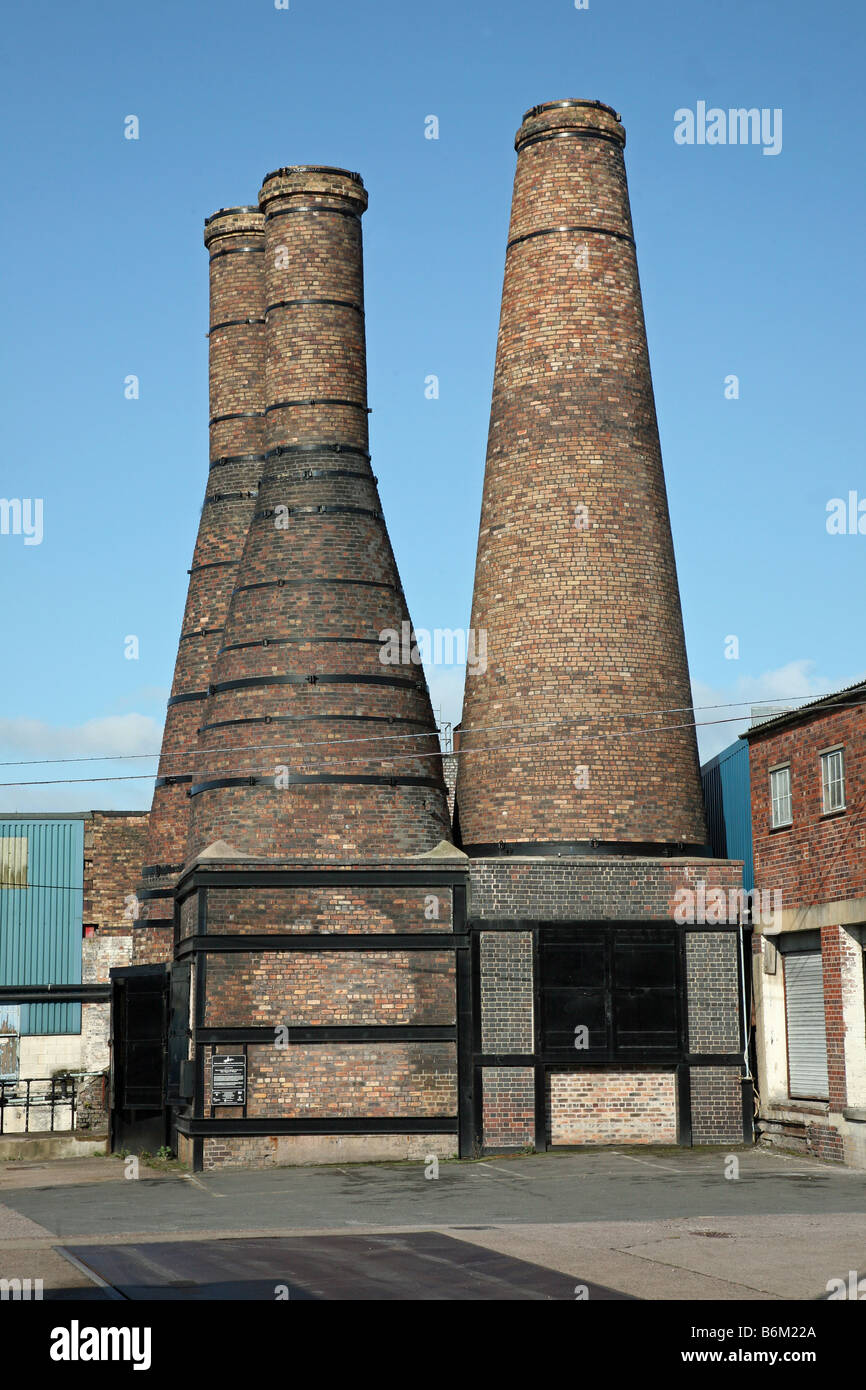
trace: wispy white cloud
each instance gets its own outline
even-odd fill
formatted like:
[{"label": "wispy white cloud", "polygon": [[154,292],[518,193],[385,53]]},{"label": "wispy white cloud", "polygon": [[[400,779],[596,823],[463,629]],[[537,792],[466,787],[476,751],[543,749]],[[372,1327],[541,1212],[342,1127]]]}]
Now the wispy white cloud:
[{"label": "wispy white cloud", "polygon": [[[152,794],[152,783],[144,774],[156,774],[156,758],[125,761],[124,756],[158,753],[162,735],[161,723],[148,716],[132,714],[96,717],[76,726],[55,725],[26,717],[0,719],[0,762],[8,765],[0,767],[0,811],[56,811],[102,809],[148,809]],[[61,762],[68,758],[101,759],[88,762]],[[95,780],[101,778],[133,778],[137,780],[111,781]]]},{"label": "wispy white cloud", "polygon": [[728,746],[750,725],[752,706],[762,707],[762,702],[776,703],[786,709],[795,708],[798,703],[817,698],[861,678],[855,673],[846,680],[834,680],[816,672],[816,661],[806,658],[800,658],[756,676],[748,675],[739,676],[726,686],[712,686],[699,680],[692,680],[692,689],[698,725],[698,743],[702,763]]}]

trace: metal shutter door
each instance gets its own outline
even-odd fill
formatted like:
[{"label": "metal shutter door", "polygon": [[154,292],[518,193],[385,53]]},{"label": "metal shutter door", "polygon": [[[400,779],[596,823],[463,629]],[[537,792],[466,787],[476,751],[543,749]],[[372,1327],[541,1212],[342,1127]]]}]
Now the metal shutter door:
[{"label": "metal shutter door", "polygon": [[823,984],[822,958],[820,952],[786,954],[784,961],[787,1035],[789,1075],[789,1095],[794,1098],[829,1099]]}]

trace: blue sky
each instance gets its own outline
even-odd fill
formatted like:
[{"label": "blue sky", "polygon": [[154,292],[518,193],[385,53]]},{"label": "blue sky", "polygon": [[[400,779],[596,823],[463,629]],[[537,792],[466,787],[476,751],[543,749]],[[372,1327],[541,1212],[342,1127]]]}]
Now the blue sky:
[{"label": "blue sky", "polygon": [[[866,535],[827,535],[826,504],[835,497],[866,499],[862,420],[864,263],[861,59],[866,21],[856,6],[735,0],[725,4],[593,0],[581,11],[569,0],[413,3],[294,0],[282,11],[270,0],[56,4],[13,8],[6,16],[4,264],[7,274],[1,497],[44,500],[42,544],[0,534],[4,675],[0,692],[0,762],[157,751],[207,467],[207,269],[202,220],[220,206],[255,201],[263,174],[285,163],[329,163],[361,171],[371,198],[364,222],[371,442],[385,513],[416,627],[462,627],[468,623],[517,125],[530,104],[569,96],[599,98],[623,113],[630,192],[696,704],[806,696],[846,685],[866,672],[862,612]],[[673,112],[697,105],[782,109],[784,144],[776,157],[753,146],[677,146]],[[149,806],[150,781],[0,788],[2,810]],[[0,782],[153,772],[156,761],[3,766]],[[452,720],[460,713],[461,671],[430,670],[434,703]],[[704,757],[729,743],[742,723],[701,730]],[[139,116],[140,140],[124,140],[124,117]],[[124,399],[126,375],[140,377],[140,399]],[[425,377],[440,377],[440,399],[425,399]],[[439,117],[439,140],[423,138],[427,115]],[[739,376],[739,400],[724,399],[727,375]],[[126,636],[139,637],[139,660],[124,659]],[[725,659],[727,637],[739,638],[739,659]]]}]

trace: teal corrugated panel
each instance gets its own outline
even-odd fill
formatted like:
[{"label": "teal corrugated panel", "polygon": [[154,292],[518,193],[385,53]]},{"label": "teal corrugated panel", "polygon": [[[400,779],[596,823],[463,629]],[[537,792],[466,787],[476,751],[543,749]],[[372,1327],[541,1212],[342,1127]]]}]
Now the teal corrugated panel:
[{"label": "teal corrugated panel", "polygon": [[[26,887],[0,887],[0,984],[81,983],[81,947],[83,912],[83,820],[4,820],[0,816],[0,840],[27,839]],[[80,1033],[81,1004],[40,1004],[21,1007],[21,1034]]]},{"label": "teal corrugated panel", "polygon": [[743,886],[748,892],[753,888],[754,882],[748,742],[738,739],[735,743],[701,767],[701,772],[708,826],[713,851],[717,856],[744,860]]}]

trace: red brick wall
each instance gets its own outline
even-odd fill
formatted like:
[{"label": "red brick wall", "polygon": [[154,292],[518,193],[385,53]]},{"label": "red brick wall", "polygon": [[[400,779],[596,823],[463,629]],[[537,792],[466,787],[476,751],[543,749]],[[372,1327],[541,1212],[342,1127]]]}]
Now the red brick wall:
[{"label": "red brick wall", "polygon": [[482,1073],[482,1100],[483,1144],[485,1149],[534,1147],[534,1068],[510,1067],[485,1067]]},{"label": "red brick wall", "polygon": [[[751,736],[749,753],[755,876],[756,887],[781,890],[783,909],[866,895],[866,819],[863,812],[866,793],[866,739],[864,735],[865,706],[853,705],[846,708],[818,711],[802,723]],[[837,744],[843,744],[847,810],[843,813],[824,817],[822,802],[822,781],[819,751]],[[770,767],[790,760],[793,822],[789,827],[771,830]]]},{"label": "red brick wall", "polygon": [[294,953],[261,951],[208,956],[205,1026],[239,1027],[276,1026],[309,1025],[329,1024],[333,1026],[399,1024],[449,1025],[455,1023],[454,953],[436,952],[322,952]]},{"label": "red brick wall", "polygon": [[553,1145],[632,1143],[675,1144],[677,1140],[676,1082],[674,1073],[618,1071],[553,1073],[549,1077],[550,1140]]},{"label": "red brick wall", "polygon": [[146,841],[149,817],[147,812],[96,812],[84,822],[84,876],[83,925],[97,927],[101,935],[129,935],[133,927],[135,906],[133,899],[139,884],[141,863]]}]

